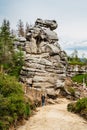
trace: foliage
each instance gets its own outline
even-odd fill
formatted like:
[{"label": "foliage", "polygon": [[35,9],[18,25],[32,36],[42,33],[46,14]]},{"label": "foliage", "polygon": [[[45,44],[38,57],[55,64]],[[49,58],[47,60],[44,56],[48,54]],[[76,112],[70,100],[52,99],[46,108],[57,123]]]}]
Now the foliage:
[{"label": "foliage", "polygon": [[8,21],[4,19],[0,30],[0,63],[4,65],[2,66],[8,66],[10,63],[12,57],[11,53],[12,55],[13,49],[13,45],[12,40],[10,36],[10,25],[9,21]]},{"label": "foliage", "polygon": [[81,65],[82,66],[86,64],[85,61],[81,61],[80,58],[77,57],[77,58],[72,57],[68,56],[68,63],[71,65]]},{"label": "foliage", "polygon": [[15,123],[15,122],[21,118],[21,119],[23,118],[27,118],[29,116],[30,112],[30,107],[29,103],[24,100],[24,94],[22,90],[22,85],[19,83],[17,81],[15,77],[12,77],[2,73],[0,73],[0,130],[8,130],[8,129],[10,125]]},{"label": "foliage", "polygon": [[82,66],[86,65],[85,62],[78,61],[72,60],[67,62],[69,63],[67,64],[74,65],[78,65]]},{"label": "foliage", "polygon": [[75,89],[73,87],[69,87],[68,90],[71,94],[73,96],[75,96]]},{"label": "foliage", "polygon": [[73,112],[78,113],[86,119],[87,119],[87,97],[80,99],[75,103],[72,103],[68,104],[67,108],[68,110],[69,111]]},{"label": "foliage", "polygon": [[77,104],[73,103],[69,103],[67,106],[67,110],[71,112],[74,112],[75,109],[75,105]]},{"label": "foliage", "polygon": [[8,74],[13,75],[11,76],[16,76],[18,78],[20,74],[20,72],[24,63],[24,59],[23,52],[22,53],[21,48],[18,52],[14,52],[11,66],[9,72],[8,70]]},{"label": "foliage", "polygon": [[3,20],[3,21],[0,31],[0,66],[3,66],[3,70],[7,73],[11,75],[13,75],[17,77],[19,76],[21,69],[23,65],[23,54],[20,48],[19,47],[19,51],[15,51],[14,48],[13,44],[14,42],[14,36],[12,36],[12,34],[10,32],[10,24],[8,20]]},{"label": "foliage", "polygon": [[79,74],[77,75],[76,75],[73,77],[72,78],[73,81],[79,83],[83,83],[83,79],[84,79],[86,84],[87,84],[87,79],[86,81],[87,77],[87,74]]},{"label": "foliage", "polygon": [[87,108],[87,98],[82,98],[84,99],[80,99],[77,101],[75,111],[78,112],[82,112],[80,111],[84,109]]}]

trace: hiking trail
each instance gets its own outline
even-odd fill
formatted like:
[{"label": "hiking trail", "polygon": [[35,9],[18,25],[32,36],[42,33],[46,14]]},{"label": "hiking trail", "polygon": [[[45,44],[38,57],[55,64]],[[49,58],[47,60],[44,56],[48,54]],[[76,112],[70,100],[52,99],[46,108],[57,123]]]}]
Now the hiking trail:
[{"label": "hiking trail", "polygon": [[52,105],[48,105],[43,107],[37,108],[37,112],[31,117],[30,118],[24,125],[19,127],[19,128],[16,129],[19,130],[87,130],[87,123],[84,119],[77,115],[67,111],[67,105],[69,102],[68,100],[64,99],[60,98],[62,99],[58,99],[58,104]]}]

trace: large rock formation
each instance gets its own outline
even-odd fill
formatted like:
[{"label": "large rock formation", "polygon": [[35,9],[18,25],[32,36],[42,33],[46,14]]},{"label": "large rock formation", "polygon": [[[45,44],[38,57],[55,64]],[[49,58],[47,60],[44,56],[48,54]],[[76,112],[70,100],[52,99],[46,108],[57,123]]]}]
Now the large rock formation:
[{"label": "large rock formation", "polygon": [[39,89],[44,89],[47,91],[48,95],[56,95],[57,93],[57,88],[62,85],[62,86],[65,85],[61,82],[63,82],[65,77],[66,77],[66,73],[67,61],[66,53],[63,51],[62,51],[58,42],[58,38],[56,32],[54,31],[57,27],[57,22],[54,20],[47,20],[37,19],[35,23],[34,27],[30,28],[28,33],[26,37],[25,46],[24,48],[26,53],[25,59],[25,63],[21,71],[21,75],[20,77],[21,81],[27,84],[28,86],[33,87]]}]

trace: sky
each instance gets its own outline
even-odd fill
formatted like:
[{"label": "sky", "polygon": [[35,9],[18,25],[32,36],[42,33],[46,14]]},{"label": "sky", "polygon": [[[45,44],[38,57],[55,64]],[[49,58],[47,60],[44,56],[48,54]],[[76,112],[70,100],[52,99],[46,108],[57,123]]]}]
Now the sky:
[{"label": "sky", "polygon": [[27,22],[30,24],[34,24],[35,20],[38,18],[53,20],[53,19],[57,21],[58,25],[58,27],[55,31],[57,32],[59,40],[59,45],[60,43],[61,48],[67,52],[67,54],[71,55],[74,50],[77,49],[79,57],[80,57],[84,54],[86,57],[87,55],[87,0],[0,0],[0,27],[4,18],[5,18],[10,21],[11,25],[11,26],[13,29],[17,29],[17,24],[19,19],[21,19],[25,25],[26,21]]}]

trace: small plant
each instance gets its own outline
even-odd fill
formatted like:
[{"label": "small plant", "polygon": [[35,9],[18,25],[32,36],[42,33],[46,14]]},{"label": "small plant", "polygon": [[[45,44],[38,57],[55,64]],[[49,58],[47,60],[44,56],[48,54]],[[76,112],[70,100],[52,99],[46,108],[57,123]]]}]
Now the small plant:
[{"label": "small plant", "polygon": [[69,112],[70,111],[73,112],[78,113],[83,117],[86,119],[87,119],[87,97],[80,99],[75,103],[72,103],[68,104],[67,108]]},{"label": "small plant", "polygon": [[75,105],[75,103],[70,103],[69,105],[68,103],[67,109],[68,111],[73,112],[74,112],[75,108],[76,103]]},{"label": "small plant", "polygon": [[73,87],[69,87],[68,90],[71,94],[73,96],[75,96],[75,89]]},{"label": "small plant", "polygon": [[87,108],[87,98],[81,98],[83,99],[79,99],[76,104],[76,112],[80,112],[85,109]]},{"label": "small plant", "polygon": [[87,74],[79,74],[77,75],[76,75],[73,77],[72,78],[73,81],[79,83],[83,83],[83,79],[85,79],[85,83],[87,84],[87,79],[86,81],[87,77]]}]

